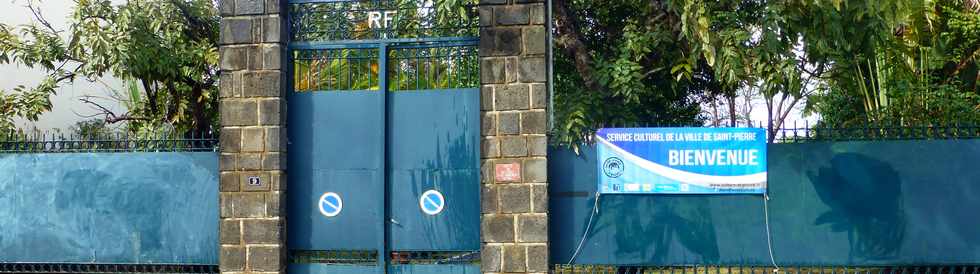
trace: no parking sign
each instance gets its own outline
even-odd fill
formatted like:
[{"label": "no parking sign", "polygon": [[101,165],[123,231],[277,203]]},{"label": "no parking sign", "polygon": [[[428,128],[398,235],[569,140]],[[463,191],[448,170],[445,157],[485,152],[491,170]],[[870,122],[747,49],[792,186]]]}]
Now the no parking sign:
[{"label": "no parking sign", "polygon": [[320,198],[318,203],[318,207],[321,214],[327,217],[334,217],[338,215],[342,211],[343,207],[343,201],[339,195],[333,192],[325,192]]},{"label": "no parking sign", "polygon": [[438,214],[442,212],[445,206],[446,202],[444,196],[439,191],[435,190],[428,190],[421,195],[419,201],[419,205],[421,210],[425,213],[429,215],[434,215]]}]

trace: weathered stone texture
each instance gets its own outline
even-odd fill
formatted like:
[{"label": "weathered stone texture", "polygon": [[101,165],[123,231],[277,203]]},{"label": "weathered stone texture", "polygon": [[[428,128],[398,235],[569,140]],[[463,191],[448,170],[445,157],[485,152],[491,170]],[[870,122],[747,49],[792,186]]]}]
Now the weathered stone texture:
[{"label": "weathered stone texture", "polygon": [[220,0],[219,9],[222,16],[220,23],[219,47],[220,149],[219,157],[220,181],[220,245],[219,267],[222,272],[284,272],[283,261],[285,219],[280,212],[285,182],[285,132],[283,78],[284,47],[282,36],[282,18],[278,14],[282,3],[278,0]]},{"label": "weathered stone texture", "polygon": [[[482,125],[481,155],[484,160],[481,167],[482,193],[482,209],[483,273],[546,273],[548,269],[547,250],[548,246],[547,151],[548,111],[547,78],[545,12],[544,1],[520,0],[480,0],[480,13],[481,97]],[[518,164],[520,178],[497,177],[497,165]],[[508,172],[515,169],[508,167],[499,171]]]}]

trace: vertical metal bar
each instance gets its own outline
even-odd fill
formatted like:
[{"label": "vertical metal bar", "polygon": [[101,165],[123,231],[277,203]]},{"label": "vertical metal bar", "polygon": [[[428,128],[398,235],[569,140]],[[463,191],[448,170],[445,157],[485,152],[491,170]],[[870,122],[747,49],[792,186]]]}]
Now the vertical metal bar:
[{"label": "vertical metal bar", "polygon": [[379,57],[377,53],[371,55],[371,51],[365,52],[365,58],[366,65],[365,69],[367,74],[369,78],[368,83],[368,88],[378,86],[378,91],[382,90],[381,89],[380,84],[380,78],[381,74],[380,69],[380,64],[378,64],[379,70],[377,73],[371,71],[371,67],[374,62],[378,62]]},{"label": "vertical metal bar", "polygon": [[417,48],[413,49],[413,50],[415,57],[415,66],[414,71],[415,75],[414,79],[415,85],[415,90],[419,90],[420,88],[420,75],[419,71],[420,71],[422,66],[421,63],[420,56],[420,52],[419,54],[420,49]]},{"label": "vertical metal bar", "polygon": [[469,87],[470,79],[470,67],[468,61],[468,48],[464,46],[459,48],[460,57],[459,62],[460,69],[461,73],[460,82],[458,83],[460,88],[464,88]]},{"label": "vertical metal bar", "polygon": [[553,68],[554,58],[552,53],[553,49],[553,24],[551,19],[552,15],[552,0],[547,0],[546,7],[546,33],[548,33],[546,40],[546,59],[547,93],[548,111],[547,109],[548,116],[547,127],[550,132],[554,127],[554,104],[553,100],[554,96],[554,73]]},{"label": "vertical metal bar", "polygon": [[320,65],[325,66],[321,70],[320,74],[322,74],[325,76],[326,82],[325,80],[327,86],[325,90],[338,90],[337,82],[334,77],[334,73],[332,67],[334,60],[336,59],[335,54],[339,49],[331,49],[326,51],[327,55],[327,62]]},{"label": "vertical metal bar", "polygon": [[399,59],[399,55],[395,53],[396,50],[392,49],[392,56],[388,57],[389,59],[387,62],[394,65],[394,67],[390,69],[386,63],[385,69],[387,74],[390,70],[394,72],[393,83],[389,85],[389,91],[394,91],[399,90],[401,85],[402,81],[400,80],[403,73],[400,69],[401,65],[401,59]]},{"label": "vertical metal bar", "polygon": [[[371,81],[372,77],[372,73],[369,68],[371,60],[370,55],[365,53],[362,49],[357,54],[355,62],[353,75],[354,87],[351,89],[358,90],[364,89],[369,90],[372,85]],[[367,86],[362,86],[358,85],[361,79],[365,74],[367,77]]]},{"label": "vertical metal bar", "polygon": [[[312,57],[313,62],[311,65],[310,80],[310,85],[314,87],[310,90],[325,90],[323,86],[324,82],[321,79],[322,67],[325,61],[329,61],[324,55],[330,51],[328,50],[317,50],[312,52],[314,57]],[[315,83],[315,86],[312,85]]]},{"label": "vertical metal bar", "polygon": [[433,68],[433,84],[432,88],[437,89],[442,88],[441,83],[439,79],[440,73],[440,67],[439,67],[441,59],[445,57],[443,54],[445,49],[441,47],[432,49],[434,52],[434,56],[431,61]]},{"label": "vertical metal bar", "polygon": [[379,89],[381,102],[380,106],[382,114],[381,117],[381,123],[384,128],[381,138],[383,152],[380,172],[382,172],[383,184],[383,198],[380,204],[384,210],[382,222],[383,230],[383,234],[378,249],[378,273],[387,273],[387,268],[389,261],[389,245],[391,233],[389,223],[390,216],[389,189],[389,183],[390,179],[387,171],[389,158],[388,139],[389,134],[388,117],[389,113],[388,108],[389,103],[387,99],[388,94],[387,77],[387,44],[381,43],[378,48],[378,57]]},{"label": "vertical metal bar", "polygon": [[425,75],[427,86],[426,84],[426,89],[436,89],[435,76],[435,64],[432,62],[437,58],[438,52],[437,54],[437,49],[426,48],[424,49],[426,64],[426,71]]},{"label": "vertical metal bar", "polygon": [[448,54],[449,56],[446,62],[447,79],[447,84],[446,88],[458,88],[459,79],[461,68],[455,66],[456,74],[453,73],[454,69],[454,65],[458,64],[459,57],[460,53],[459,51],[460,47],[450,47]]},{"label": "vertical metal bar", "polygon": [[336,52],[336,59],[338,65],[335,70],[336,75],[335,82],[334,80],[336,90],[342,90],[346,88],[343,85],[343,64],[346,60],[347,53],[353,49],[337,49]]},{"label": "vertical metal bar", "polygon": [[313,91],[317,90],[315,86],[313,80],[315,75],[314,71],[321,61],[318,57],[320,53],[317,51],[305,51],[303,55],[304,55],[304,62],[306,65],[306,91]]},{"label": "vertical metal bar", "polygon": [[798,138],[798,131],[797,133],[798,127],[798,121],[796,120],[794,120],[793,125],[793,130],[792,128],[793,134],[793,142],[795,143],[799,141]]},{"label": "vertical metal bar", "polygon": [[359,50],[351,49],[345,52],[345,58],[344,62],[346,69],[347,75],[346,79],[347,83],[346,89],[350,90],[354,90],[355,88],[353,81],[353,68],[358,59],[356,53],[357,54]]}]

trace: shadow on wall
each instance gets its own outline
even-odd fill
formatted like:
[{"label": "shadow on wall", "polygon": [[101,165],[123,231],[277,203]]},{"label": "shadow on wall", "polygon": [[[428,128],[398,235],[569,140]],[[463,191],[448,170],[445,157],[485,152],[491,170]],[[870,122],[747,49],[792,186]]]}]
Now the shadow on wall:
[{"label": "shadow on wall", "polygon": [[[134,253],[165,249],[166,236],[162,229],[166,228],[159,217],[169,214],[162,209],[161,205],[180,204],[165,194],[177,191],[157,184],[136,180],[123,183],[111,182],[125,179],[97,170],[79,170],[67,171],[60,181],[64,187],[56,189],[55,206],[63,221],[75,218],[88,218],[98,224],[98,229],[89,228],[91,224],[84,219],[77,219],[69,223],[74,231],[83,231],[88,230],[92,238],[105,240],[117,239],[114,252],[120,254]],[[132,193],[141,193],[133,196]]]},{"label": "shadow on wall", "polygon": [[[695,262],[717,262],[720,258],[714,220],[708,204],[684,202],[684,197],[636,197],[625,195],[610,195],[601,197],[601,207],[615,208],[615,211],[605,211],[599,215],[594,231],[602,231],[611,230],[616,244],[615,255],[620,258],[645,258],[652,261],[660,262],[669,261],[667,256],[673,253],[666,250],[682,247],[700,258],[691,258]],[[641,241],[636,235],[646,235]]]},{"label": "shadow on wall", "polygon": [[850,249],[849,258],[853,261],[856,254],[861,257],[856,259],[885,259],[895,257],[905,237],[906,222],[900,177],[897,171],[890,164],[856,153],[841,153],[833,157],[828,165],[821,167],[815,172],[808,172],[807,176],[813,184],[818,196],[831,210],[815,218],[814,225],[830,225],[832,232],[847,232]]},{"label": "shadow on wall", "polygon": [[14,250],[10,252],[0,252],[0,261],[48,263],[173,264],[218,264],[218,183],[217,154],[210,152],[134,152],[130,153],[74,153],[6,154],[0,156],[0,187],[0,229],[0,250]]}]

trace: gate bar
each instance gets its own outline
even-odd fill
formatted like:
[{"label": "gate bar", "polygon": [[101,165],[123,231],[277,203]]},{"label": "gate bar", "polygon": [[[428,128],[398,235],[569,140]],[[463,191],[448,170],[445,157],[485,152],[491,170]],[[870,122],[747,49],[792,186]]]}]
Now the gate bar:
[{"label": "gate bar", "polygon": [[479,42],[479,37],[440,37],[436,38],[409,38],[387,39],[346,40],[342,40],[326,42],[293,42],[288,45],[288,49],[329,49],[352,48],[372,48],[379,44],[415,43],[440,43],[440,45],[446,45],[443,43],[459,42],[470,43]]},{"label": "gate bar", "polygon": [[381,93],[381,122],[384,128],[381,139],[383,146],[383,159],[381,162],[381,169],[383,184],[383,198],[381,202],[382,215],[383,219],[382,221],[383,234],[379,246],[378,261],[379,273],[387,273],[387,269],[389,262],[389,250],[388,250],[390,234],[389,221],[391,217],[389,208],[390,204],[388,169],[388,156],[389,152],[388,143],[388,102],[387,97],[388,93],[387,76],[387,58],[388,54],[387,49],[387,43],[378,43],[379,59],[379,90]]}]

